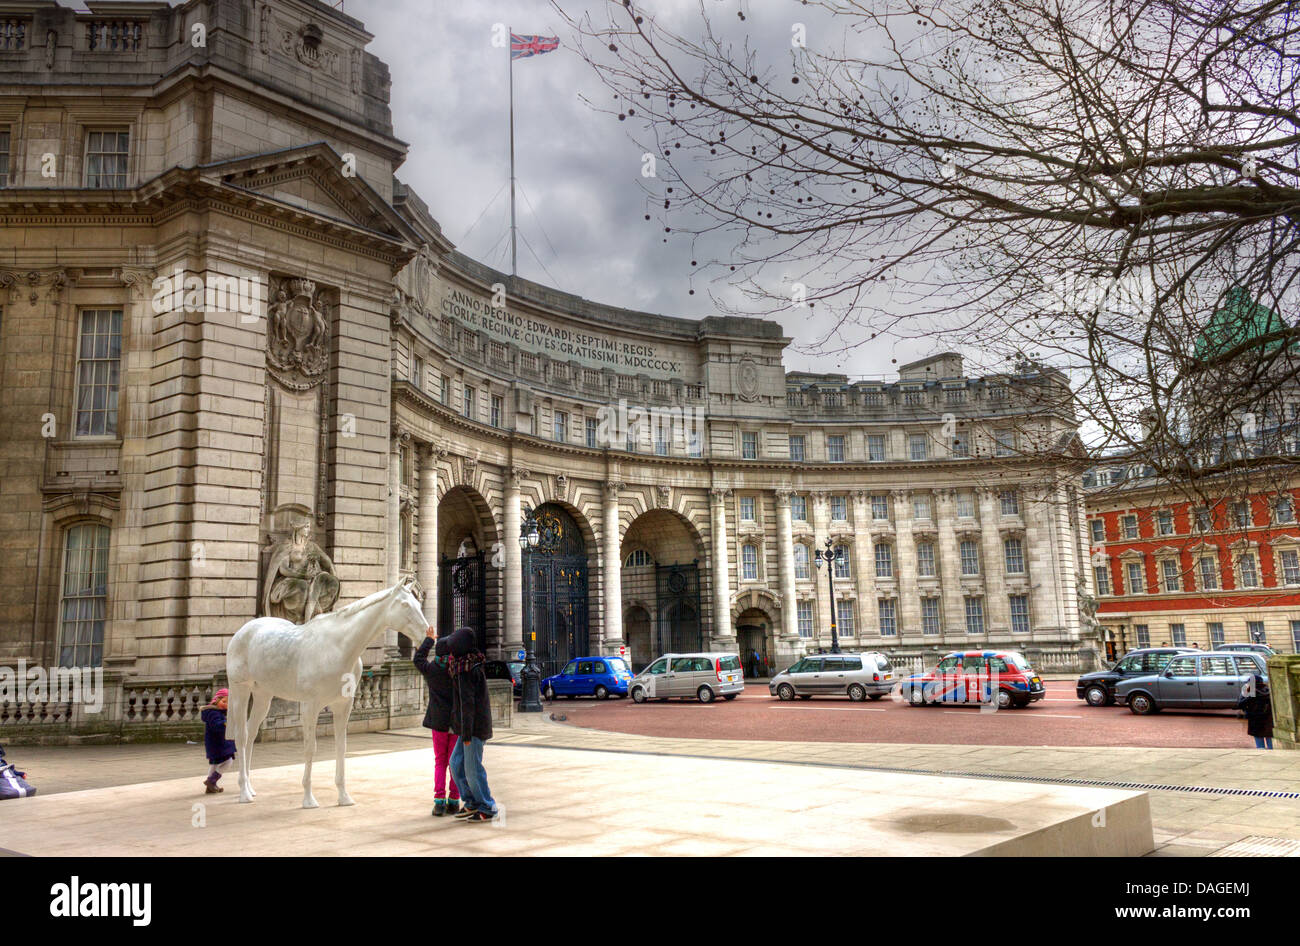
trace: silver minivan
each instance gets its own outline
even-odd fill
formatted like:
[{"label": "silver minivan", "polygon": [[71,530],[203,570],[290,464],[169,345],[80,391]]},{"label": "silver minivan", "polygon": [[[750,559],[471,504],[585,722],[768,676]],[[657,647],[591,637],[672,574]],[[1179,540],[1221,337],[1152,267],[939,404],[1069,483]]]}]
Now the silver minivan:
[{"label": "silver minivan", "polygon": [[1163,709],[1235,709],[1246,684],[1256,674],[1266,674],[1262,655],[1249,652],[1216,652],[1203,653],[1181,653],[1168,660],[1160,674],[1135,677],[1122,681],[1115,686],[1115,702],[1128,705],[1133,714],[1148,715]]},{"label": "silver minivan", "polygon": [[787,669],[775,675],[769,682],[769,693],[786,702],[797,697],[807,700],[816,695],[847,696],[854,701],[877,700],[890,692],[895,682],[895,671],[885,654],[877,652],[815,655],[804,657]]},{"label": "silver minivan", "polygon": [[739,655],[734,653],[693,653],[689,654],[667,654],[660,657],[635,676],[629,685],[629,691],[635,703],[642,703],[649,699],[695,698],[704,703],[711,703],[719,696],[731,701],[744,690],[744,678]]}]

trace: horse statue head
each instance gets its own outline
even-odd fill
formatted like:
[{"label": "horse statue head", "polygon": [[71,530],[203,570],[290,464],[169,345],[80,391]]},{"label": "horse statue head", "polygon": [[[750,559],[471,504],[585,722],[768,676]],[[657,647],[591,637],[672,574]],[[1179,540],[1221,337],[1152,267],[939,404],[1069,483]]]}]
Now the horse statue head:
[{"label": "horse statue head", "polygon": [[398,584],[391,589],[392,598],[388,612],[391,629],[407,637],[417,644],[423,640],[429,623],[422,610],[421,601],[424,596],[424,591],[413,576],[406,576],[399,580]]}]

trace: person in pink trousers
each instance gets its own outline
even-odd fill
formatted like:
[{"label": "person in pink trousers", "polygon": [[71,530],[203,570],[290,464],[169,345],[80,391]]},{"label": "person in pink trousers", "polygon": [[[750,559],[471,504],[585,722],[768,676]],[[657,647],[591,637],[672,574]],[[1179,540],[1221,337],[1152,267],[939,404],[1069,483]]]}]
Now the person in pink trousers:
[{"label": "person in pink trousers", "polygon": [[447,667],[448,650],[446,640],[436,641],[435,630],[431,626],[426,632],[426,637],[412,659],[415,666],[425,678],[429,693],[429,700],[422,726],[431,730],[434,753],[434,807],[431,814],[436,817],[458,813],[460,809],[460,793],[454,779],[449,774],[449,762],[457,737],[449,731],[452,695],[451,680]]}]

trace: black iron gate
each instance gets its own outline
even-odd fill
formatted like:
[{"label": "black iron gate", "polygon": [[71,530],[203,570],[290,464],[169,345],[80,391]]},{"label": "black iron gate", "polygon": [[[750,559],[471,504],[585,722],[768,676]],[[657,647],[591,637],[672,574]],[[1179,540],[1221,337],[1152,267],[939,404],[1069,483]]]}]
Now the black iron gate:
[{"label": "black iron gate", "polygon": [[560,672],[570,659],[589,655],[588,591],[588,564],[584,540],[574,520],[561,508],[543,504],[535,514],[540,534],[539,547],[525,552],[525,600],[531,604],[525,611],[525,635],[536,632],[535,653],[544,677]]},{"label": "black iron gate", "polygon": [[444,556],[440,564],[439,583],[439,635],[445,636],[463,627],[468,627],[474,631],[479,651],[486,651],[486,605],[485,554],[481,551],[473,555],[452,559]]},{"label": "black iron gate", "polygon": [[656,565],[656,654],[705,651],[701,615],[700,575],[697,559],[688,565]]}]

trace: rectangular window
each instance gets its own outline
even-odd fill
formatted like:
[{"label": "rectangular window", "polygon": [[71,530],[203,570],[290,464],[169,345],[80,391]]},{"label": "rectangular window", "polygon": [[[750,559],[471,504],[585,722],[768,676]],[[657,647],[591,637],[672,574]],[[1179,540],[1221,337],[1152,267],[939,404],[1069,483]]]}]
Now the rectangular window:
[{"label": "rectangular window", "polygon": [[1123,537],[1126,539],[1136,539],[1139,537],[1138,524],[1138,518],[1134,515],[1127,515],[1122,518]]},{"label": "rectangular window", "polygon": [[1233,503],[1233,510],[1234,522],[1238,528],[1248,528],[1251,524],[1251,512],[1249,500]]},{"label": "rectangular window", "polygon": [[827,458],[828,462],[841,463],[845,461],[844,437],[841,435],[827,436]]},{"label": "rectangular window", "polygon": [[876,578],[892,578],[892,547],[887,544],[877,544],[874,549],[876,573]]},{"label": "rectangular window", "polygon": [[938,598],[929,597],[921,599],[922,634],[931,635],[940,635],[940,616],[939,612],[940,602]]},{"label": "rectangular window", "polygon": [[1264,621],[1248,621],[1247,626],[1249,641],[1257,643],[1267,643]]},{"label": "rectangular window", "polygon": [[1284,497],[1277,502],[1275,506],[1275,518],[1278,523],[1295,523],[1294,506],[1292,500],[1288,497]]},{"label": "rectangular window", "polygon": [[1143,562],[1126,562],[1127,594],[1139,594],[1144,591],[1143,570]]},{"label": "rectangular window", "polygon": [[922,461],[928,459],[928,437],[923,434],[913,434],[909,436],[909,456],[912,461]]},{"label": "rectangular window", "polygon": [[1011,632],[1016,633],[1028,633],[1030,629],[1029,621],[1028,600],[1026,595],[1013,595],[1009,597],[1010,607]]},{"label": "rectangular window", "polygon": [[476,393],[474,388],[468,385],[463,385],[463,399],[462,408],[463,416],[472,419],[475,417],[475,397]]},{"label": "rectangular window", "polygon": [[791,516],[793,520],[806,522],[808,518],[807,515],[807,496],[795,494],[791,498]]},{"label": "rectangular window", "polygon": [[995,456],[1002,457],[1011,456],[1015,451],[1015,436],[1014,431],[1007,429],[1003,429],[995,432]]},{"label": "rectangular window", "polygon": [[82,310],[81,318],[77,370],[76,413],[76,436],[113,436],[117,434],[122,315],[122,310]]},{"label": "rectangular window", "polygon": [[60,609],[59,663],[61,667],[99,666],[101,662],[106,615],[107,569],[110,530],[107,526],[91,523],[74,525],[66,533],[64,549],[63,579]]},{"label": "rectangular window", "polygon": [[972,540],[961,540],[960,545],[960,553],[961,575],[966,576],[974,576],[980,574],[978,542]]},{"label": "rectangular window", "polygon": [[758,436],[756,432],[742,432],[742,455],[743,459],[752,460],[756,460],[758,456]]},{"label": "rectangular window", "polygon": [[1284,584],[1300,584],[1300,554],[1295,550],[1283,550],[1280,554]]},{"label": "rectangular window", "polygon": [[10,131],[8,127],[0,128],[0,187],[4,187],[8,186],[8,182],[10,158]]},{"label": "rectangular window", "polygon": [[448,376],[442,375],[440,381],[440,400],[444,405],[448,405],[450,401],[451,391],[451,381]]},{"label": "rectangular window", "polygon": [[954,458],[970,458],[969,435],[964,433],[959,433],[953,437],[952,444],[952,454]]},{"label": "rectangular window", "polygon": [[1022,574],[1025,570],[1025,566],[1022,541],[1018,538],[1006,538],[1004,542],[1005,571],[1009,574]]},{"label": "rectangular window", "polygon": [[127,184],[127,166],[129,150],[129,131],[122,129],[87,131],[85,162],[85,187],[90,188],[125,188]]},{"label": "rectangular window", "polygon": [[1184,624],[1180,623],[1170,624],[1170,628],[1173,646],[1185,647],[1187,642],[1185,628]]},{"label": "rectangular window", "polygon": [[1157,515],[1157,521],[1158,531],[1160,535],[1172,535],[1174,531],[1173,513],[1169,510],[1160,510]]},{"label": "rectangular window", "polygon": [[974,494],[969,492],[959,492],[957,496],[956,505],[956,510],[958,518],[973,518],[975,515],[975,505]]},{"label": "rectangular window", "polygon": [[598,437],[599,423],[596,418],[586,418],[585,423],[585,441],[588,448],[598,448]]},{"label": "rectangular window", "polygon": [[757,580],[758,576],[758,551],[756,546],[748,544],[742,547],[742,579],[747,580]]},{"label": "rectangular window", "polygon": [[915,519],[928,520],[931,518],[931,510],[930,497],[927,495],[918,495],[913,497],[913,516]]},{"label": "rectangular window", "polygon": [[566,412],[556,411],[553,416],[553,439],[558,442],[567,442],[568,438],[568,415]]},{"label": "rectangular window", "polygon": [[804,638],[811,638],[813,634],[813,602],[809,600],[798,600],[797,605],[797,622],[799,637]]},{"label": "rectangular window", "polygon": [[1293,653],[1300,654],[1300,620],[1292,620],[1290,624],[1292,639]]},{"label": "rectangular window", "polygon": [[889,518],[889,511],[888,496],[882,495],[872,495],[871,500],[872,518],[877,521],[887,521]]},{"label": "rectangular window", "polygon": [[418,356],[414,356],[412,360],[411,376],[410,379],[417,389],[423,389],[424,377],[424,364],[423,359]]},{"label": "rectangular window", "polygon": [[805,439],[803,435],[791,435],[789,439],[790,453],[790,459],[794,462],[803,462],[805,459]]},{"label": "rectangular window", "polygon": [[847,511],[847,497],[843,495],[831,495],[830,500],[831,519],[835,522],[846,522],[848,518]]},{"label": "rectangular window", "polygon": [[1137,639],[1137,646],[1143,648],[1150,646],[1150,637],[1148,624],[1137,624],[1135,628]]},{"label": "rectangular window", "polygon": [[847,600],[839,600],[837,604],[837,632],[840,637],[855,637],[854,602]]},{"label": "rectangular window", "polygon": [[1222,622],[1210,622],[1208,625],[1210,644],[1212,649],[1217,649],[1225,643],[1224,629]]},{"label": "rectangular window", "polygon": [[662,434],[656,435],[655,446],[655,454],[658,456],[669,456],[669,444]]},{"label": "rectangular window", "polygon": [[897,637],[896,601],[892,598],[878,599],[878,611],[880,634],[885,637]]},{"label": "rectangular window", "polygon": [[810,563],[810,553],[807,545],[800,543],[796,543],[793,548],[794,566],[794,572],[796,580],[807,580],[811,578]]},{"label": "rectangular window", "polygon": [[504,408],[504,398],[499,395],[492,395],[490,405],[492,427],[502,427]]},{"label": "rectangular window", "polygon": [[916,548],[917,556],[917,563],[918,577],[935,577],[936,569],[933,543],[920,543]]},{"label": "rectangular window", "polygon": [[1216,560],[1213,556],[1202,556],[1199,560],[1199,569],[1201,580],[1201,586],[1203,590],[1217,590],[1219,586],[1217,565]]},{"label": "rectangular window", "polygon": [[1094,567],[1095,580],[1099,595],[1111,595],[1109,566],[1103,565],[1099,565]]},{"label": "rectangular window", "polygon": [[756,520],[755,511],[755,497],[751,496],[742,496],[739,501],[740,511],[740,517],[742,521],[752,522]]},{"label": "rectangular window", "polygon": [[1209,509],[1205,508],[1198,508],[1195,513],[1197,531],[1206,532],[1212,531],[1212,517]]},{"label": "rectangular window", "polygon": [[1004,516],[1018,516],[1020,513],[1018,494],[1015,490],[1005,490],[1000,492],[1000,498],[1001,514]]},{"label": "rectangular window", "polygon": [[976,597],[968,597],[964,598],[965,606],[966,630],[969,635],[982,635],[984,631],[984,620],[982,598]]},{"label": "rectangular window", "polygon": [[884,435],[876,434],[869,434],[867,438],[868,456],[868,460],[872,462],[883,462],[886,458],[886,439]]},{"label": "rectangular window", "polygon": [[1092,544],[1097,545],[1104,544],[1105,540],[1105,524],[1103,519],[1092,519],[1090,523]]},{"label": "rectangular window", "polygon": [[1163,584],[1165,592],[1177,592],[1181,590],[1180,569],[1178,560],[1172,559],[1166,559],[1161,562]]},{"label": "rectangular window", "polygon": [[848,579],[852,577],[851,572],[851,550],[847,547],[841,547],[836,549],[836,557],[833,561],[834,575],[835,579]]},{"label": "rectangular window", "polygon": [[1258,576],[1257,563],[1254,554],[1247,553],[1241,555],[1239,559],[1239,568],[1241,575],[1242,588],[1253,588],[1258,587]]},{"label": "rectangular window", "polygon": [[693,458],[697,458],[702,457],[702,442],[699,431],[693,430],[689,432],[687,439],[687,447],[688,455]]}]

